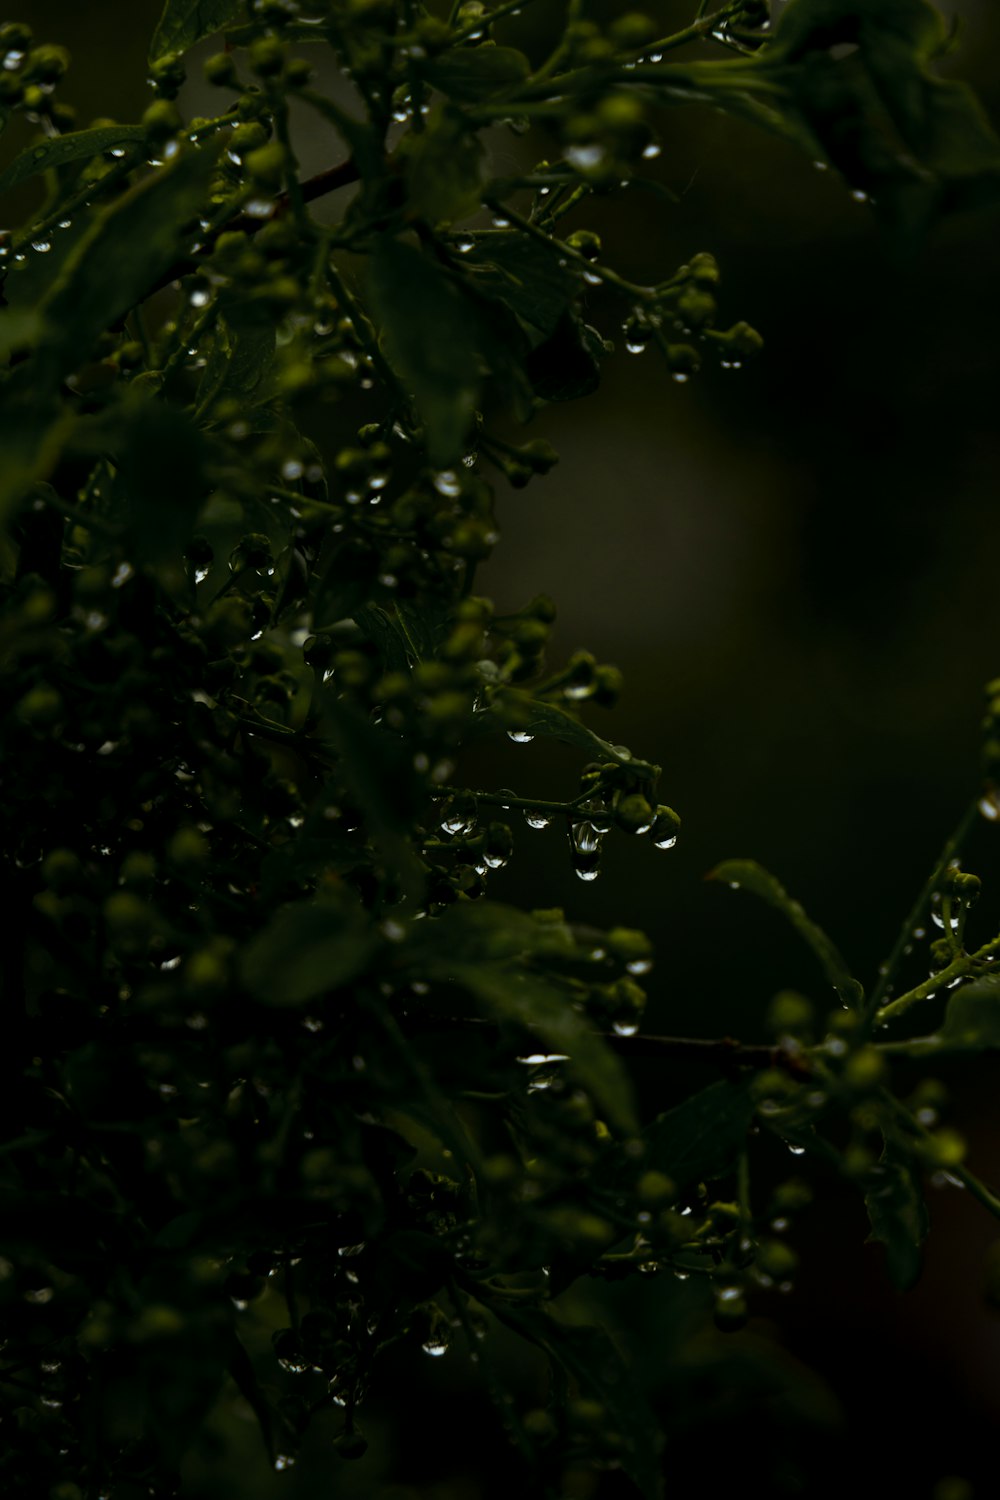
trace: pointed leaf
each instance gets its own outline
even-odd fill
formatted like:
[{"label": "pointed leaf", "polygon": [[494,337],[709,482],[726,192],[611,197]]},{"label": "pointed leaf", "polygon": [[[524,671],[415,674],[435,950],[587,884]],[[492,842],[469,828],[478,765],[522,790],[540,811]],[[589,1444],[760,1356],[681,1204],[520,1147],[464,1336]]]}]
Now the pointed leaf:
[{"label": "pointed leaf", "polygon": [[167,0],[150,45],[149,60],[152,64],[170,53],[185,51],[203,38],[221,29],[229,23],[243,17],[246,11],[244,0]]},{"label": "pointed leaf", "polygon": [[492,1019],[514,1021],[539,1037],[550,1051],[564,1053],[568,1058],[566,1070],[589,1095],[606,1119],[619,1130],[634,1134],[637,1126],[629,1077],[621,1062],[573,1006],[569,993],[539,975],[530,973],[510,962],[437,961],[429,963],[421,972],[426,977],[461,985]]},{"label": "pointed leaf", "polygon": [[243,951],[241,963],[243,981],[250,993],[263,1004],[280,1007],[305,1005],[317,996],[355,980],[365,970],[377,946],[376,934],[357,908],[327,900],[296,903],[281,908]]},{"label": "pointed leaf", "polygon": [[414,399],[425,427],[430,462],[444,469],[461,457],[475,409],[481,382],[473,307],[463,298],[454,280],[415,247],[383,234],[372,257],[371,288],[389,361]]},{"label": "pointed leaf", "polygon": [[887,1266],[892,1283],[900,1290],[906,1290],[916,1282],[922,1267],[921,1247],[928,1231],[929,1221],[919,1173],[910,1159],[895,1142],[887,1138],[879,1164],[872,1172],[872,1183],[864,1195],[872,1230],[869,1241],[881,1241],[886,1247]]},{"label": "pointed leaf", "polygon": [[717,1179],[731,1171],[744,1144],[754,1111],[750,1079],[733,1083],[724,1079],[701,1091],[652,1121],[644,1131],[649,1166],[668,1175],[680,1189],[702,1181]]},{"label": "pointed leaf", "polygon": [[626,747],[615,745],[597,735],[578,719],[562,707],[536,699],[514,689],[507,689],[495,702],[494,706],[475,715],[470,728],[470,737],[484,733],[497,732],[514,727],[520,732],[535,738],[554,738],[583,750],[592,759],[627,766],[639,776],[655,780],[659,775],[659,768],[632,756]]},{"label": "pointed leaf", "polygon": [[831,940],[807,915],[800,904],[791,898],[775,877],[753,860],[729,860],[717,866],[706,878],[727,883],[732,887],[746,889],[783,913],[816,955],[828,980],[846,1006],[856,1006],[862,997],[862,987],[851,975],[846,963]]},{"label": "pointed leaf", "polygon": [[469,217],[479,209],[481,200],[481,169],[483,149],[478,137],[458,114],[450,111],[433,113],[423,132],[406,135],[400,145],[399,152],[407,185],[409,206],[412,212],[432,227]]},{"label": "pointed leaf", "polygon": [[8,192],[36,174],[68,165],[73,162],[88,160],[109,150],[125,145],[145,142],[147,131],[140,125],[117,124],[53,137],[25,149],[0,175],[0,193]]},{"label": "pointed leaf", "polygon": [[423,66],[422,73],[439,90],[455,100],[473,103],[516,88],[527,79],[531,71],[529,60],[522,52],[507,46],[454,48],[443,53]]},{"label": "pointed leaf", "polygon": [[522,319],[544,334],[551,334],[569,305],[585,289],[582,274],[572,263],[564,263],[557,243],[547,246],[523,233],[508,231],[487,231],[477,234],[472,248],[463,258],[463,268],[475,288],[484,296],[503,302]]}]

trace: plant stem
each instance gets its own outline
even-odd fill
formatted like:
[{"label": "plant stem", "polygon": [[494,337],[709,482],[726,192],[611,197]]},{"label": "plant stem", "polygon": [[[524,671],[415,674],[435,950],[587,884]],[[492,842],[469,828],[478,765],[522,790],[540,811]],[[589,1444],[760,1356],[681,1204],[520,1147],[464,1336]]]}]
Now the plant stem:
[{"label": "plant stem", "polygon": [[975,820],[978,808],[978,796],[967,806],[955,828],[949,836],[939,857],[904,922],[888,959],[880,970],[879,978],[867,1002],[863,1016],[863,1022],[866,1033],[870,1031],[872,1022],[881,1007],[916,928],[921,922],[932,897],[950,863],[959,852]]},{"label": "plant stem", "polygon": [[875,1013],[875,1023],[881,1024],[904,1012],[917,1002],[931,997],[952,980],[971,972],[977,965],[990,958],[1000,949],[1000,935],[971,954],[961,952],[945,967],[905,994],[883,1006]]}]

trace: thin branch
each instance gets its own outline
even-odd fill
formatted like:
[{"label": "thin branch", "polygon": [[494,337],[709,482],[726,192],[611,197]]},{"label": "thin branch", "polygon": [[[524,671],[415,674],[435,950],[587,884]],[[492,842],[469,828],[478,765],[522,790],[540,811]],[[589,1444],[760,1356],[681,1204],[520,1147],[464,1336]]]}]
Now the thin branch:
[{"label": "thin branch", "polygon": [[[717,1038],[694,1038],[644,1034],[628,1036],[612,1032],[596,1032],[612,1049],[626,1057],[678,1061],[699,1061],[726,1070],[738,1065],[762,1070],[778,1068],[801,1080],[811,1075],[811,1064],[805,1055],[780,1045],[747,1044],[728,1036]],[[418,1018],[411,1016],[406,1019],[425,1030],[479,1028],[482,1033],[498,1031],[496,1023],[477,1017],[465,1016],[424,1015]]]}]

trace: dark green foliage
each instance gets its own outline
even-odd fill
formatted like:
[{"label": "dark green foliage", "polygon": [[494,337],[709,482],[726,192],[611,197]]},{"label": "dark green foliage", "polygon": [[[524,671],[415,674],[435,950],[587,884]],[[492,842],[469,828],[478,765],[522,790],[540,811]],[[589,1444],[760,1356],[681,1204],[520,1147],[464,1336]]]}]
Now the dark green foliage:
[{"label": "dark green foliage", "polygon": [[[898,1286],[919,1274],[924,1172],[953,1174],[994,1214],[1000,1203],[963,1165],[961,1141],[892,1091],[891,1059],[996,1048],[995,939],[967,949],[964,926],[979,884],[956,868],[965,819],[869,998],[832,942],[761,866],[734,860],[712,874],[757,893],[793,925],[820,963],[816,994],[776,996],[766,1044],[638,1036],[653,945],[630,928],[596,932],[557,910],[524,911],[489,898],[489,876],[516,855],[514,829],[559,820],[580,879],[596,878],[605,839],[676,843],[681,819],[659,797],[660,770],[583,721],[618,697],[620,673],[584,651],[547,667],[552,600],[507,609],[476,593],[476,571],[498,541],[491,471],[521,488],[557,461],[544,438],[501,438],[498,428],[594,391],[614,345],[590,290],[617,298],[626,344],[657,349],[665,378],[687,381],[709,357],[741,365],[762,343],[746,322],[719,329],[719,266],[706,252],[640,286],[607,265],[585,214],[591,195],[645,182],[657,107],[707,101],[824,155],[905,235],[938,211],[996,195],[1000,147],[966,88],[931,72],[944,31],[922,0],[792,0],[772,38],[757,4],[730,3],[674,38],[627,14],[602,31],[574,2],[547,59],[506,44],[509,5],[434,7],[384,0],[288,5],[169,0],[149,52],[156,101],[139,124],[74,131],[55,92],[66,58],[14,24],[0,27],[4,117],[21,108],[40,136],[0,174],[0,190],[43,190],[23,226],[2,237],[0,468],[5,909],[0,1268],[3,1493],[32,1500],[177,1494],[188,1463],[250,1414],[276,1471],[311,1440],[382,1475],[361,1425],[381,1373],[414,1349],[436,1357],[455,1335],[512,1438],[523,1492],[560,1497],[583,1471],[617,1470],[647,1500],[660,1496],[669,1461],[653,1409],[685,1364],[632,1373],[590,1290],[605,1280],[696,1278],[725,1333],[745,1325],[758,1289],[789,1285],[798,1257],[772,1226],[809,1196],[773,1168],[773,1147],[817,1157],[859,1187]],[[576,781],[557,799],[516,791],[467,786],[461,753],[482,737],[556,740]],[[644,1121],[628,1059],[648,1052],[721,1064],[725,1076]],[[482,135],[531,121],[549,133],[551,158],[491,180]],[[226,41],[205,74],[224,93],[214,118],[184,119],[184,52],[219,30]],[[893,996],[909,933],[931,907],[942,921],[931,974]],[[331,170],[304,181],[296,161],[301,106],[338,137]],[[547,1369],[532,1401],[490,1352],[512,1343]],[[887,1039],[885,1027],[948,990],[937,1032]],[[352,106],[310,87],[307,40],[342,72]],[[333,221],[313,217],[313,199],[350,188]],[[993,698],[986,737],[987,810],[997,757]],[[715,38],[710,58],[681,46]]]}]

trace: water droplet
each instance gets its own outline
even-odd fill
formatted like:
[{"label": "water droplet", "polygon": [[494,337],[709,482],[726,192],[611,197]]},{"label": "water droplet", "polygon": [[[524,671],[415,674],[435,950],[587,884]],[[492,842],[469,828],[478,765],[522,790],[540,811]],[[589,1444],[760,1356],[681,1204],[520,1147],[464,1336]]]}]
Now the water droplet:
[{"label": "water droplet", "polygon": [[806,1149],[804,1146],[788,1143],[788,1149],[791,1154],[795,1156],[800,1156],[804,1154]]},{"label": "water droplet", "polygon": [[538,830],[544,829],[550,826],[552,821],[552,815],[528,808],[525,813],[525,819],[529,827]]},{"label": "water droplet", "polygon": [[677,843],[677,834],[663,836],[659,838],[654,837],[652,841],[655,847],[662,850],[668,850],[673,848]]},{"label": "water droplet", "polygon": [[599,870],[579,867],[576,870],[576,874],[579,879],[586,882],[591,882],[597,879],[599,874]]},{"label": "water droplet", "polygon": [[458,475],[454,470],[445,470],[434,475],[433,484],[438,493],[448,498],[454,498],[460,495],[462,491],[462,485]]},{"label": "water droplet", "polygon": [[859,203],[863,203],[868,201],[869,197],[868,193],[860,189],[851,190],[850,196],[852,200]]},{"label": "water droplet", "polygon": [[640,354],[646,351],[647,345],[647,340],[633,337],[626,339],[625,344],[626,351],[632,354]]},{"label": "water droplet", "polygon": [[643,149],[642,154],[643,159],[649,160],[657,158],[661,153],[661,146],[657,143],[651,142]]},{"label": "water droplet", "polygon": [[32,249],[40,254],[48,253],[51,248],[51,242],[46,239],[32,240]]},{"label": "water droplet", "polygon": [[600,837],[591,821],[578,822],[572,826],[571,837],[574,849],[581,853],[587,854],[595,852],[600,848]]},{"label": "water droplet", "polygon": [[448,1346],[447,1342],[439,1337],[432,1337],[425,1341],[421,1346],[423,1352],[433,1357],[440,1357],[446,1353]]},{"label": "water droplet", "polygon": [[526,744],[532,742],[534,735],[521,730],[509,730],[507,733],[510,740],[518,744]]},{"label": "water droplet", "polygon": [[207,289],[198,287],[194,289],[190,294],[189,299],[190,304],[196,308],[201,308],[207,305],[210,299],[210,294]]},{"label": "water droplet", "polygon": [[613,1030],[616,1035],[622,1037],[630,1037],[636,1035],[638,1031],[638,1024],[634,1022],[616,1021],[613,1024]]},{"label": "water droplet", "polygon": [[676,383],[687,383],[689,379],[688,373],[680,372],[674,372],[672,375],[672,380]]},{"label": "water droplet", "polygon": [[293,1467],[295,1463],[294,1456],[282,1453],[278,1453],[274,1460],[274,1469],[277,1471],[284,1471]]},{"label": "water droplet", "polygon": [[564,154],[565,158],[570,164],[578,169],[585,170],[600,166],[606,157],[604,147],[596,143],[591,144],[569,145]]},{"label": "water droplet", "polygon": [[455,249],[461,254],[467,254],[474,248],[475,240],[471,234],[463,234],[456,236],[453,242]]},{"label": "water droplet", "polygon": [[493,226],[498,229],[504,229],[510,227],[510,220],[501,215],[495,215],[492,219]]},{"label": "water droplet", "polygon": [[260,199],[251,199],[246,206],[245,211],[250,217],[262,219],[269,217],[271,213],[272,207],[270,200]]}]

